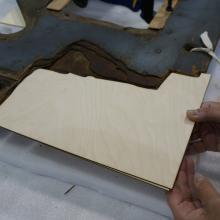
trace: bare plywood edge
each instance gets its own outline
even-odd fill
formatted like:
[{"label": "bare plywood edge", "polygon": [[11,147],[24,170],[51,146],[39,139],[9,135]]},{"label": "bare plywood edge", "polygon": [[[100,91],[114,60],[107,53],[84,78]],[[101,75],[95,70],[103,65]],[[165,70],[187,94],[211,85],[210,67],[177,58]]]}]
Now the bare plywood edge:
[{"label": "bare plywood edge", "polygon": [[[167,20],[171,14],[173,12],[170,12],[166,10],[167,6],[167,1],[164,1],[163,5],[161,7],[151,22],[150,21],[149,28],[154,29],[163,29],[165,26]],[[175,8],[178,2],[178,0],[173,0],[173,8]]]},{"label": "bare plywood edge", "polygon": [[47,9],[52,10],[59,11],[63,9],[71,0],[52,0],[52,2],[48,4]]},{"label": "bare plywood edge", "polygon": [[203,74],[197,78],[184,76],[176,74],[171,74],[158,90],[153,90],[141,88],[131,85],[88,77],[84,78],[71,74],[65,75],[45,70],[37,70],[23,81],[6,101],[0,107],[0,126],[44,143],[122,172],[134,177],[167,189],[172,188],[194,124],[186,119],[186,109],[199,108],[209,80],[209,75]]}]

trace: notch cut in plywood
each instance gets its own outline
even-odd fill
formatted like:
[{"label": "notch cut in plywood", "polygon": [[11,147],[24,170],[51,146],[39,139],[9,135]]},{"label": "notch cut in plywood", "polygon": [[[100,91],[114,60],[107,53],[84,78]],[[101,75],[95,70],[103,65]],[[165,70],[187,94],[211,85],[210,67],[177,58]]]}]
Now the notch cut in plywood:
[{"label": "notch cut in plywood", "polygon": [[56,11],[60,11],[69,3],[70,3],[71,0],[53,0],[48,4],[47,9]]},{"label": "notch cut in plywood", "polygon": [[209,80],[209,75],[203,74],[197,78],[184,76],[176,74],[171,74],[158,90],[153,90],[141,88],[131,85],[88,77],[84,78],[71,74],[65,75],[46,70],[37,70],[23,81],[0,107],[0,126],[60,149],[106,166],[137,178],[167,189],[172,188],[194,124],[186,118],[186,109],[199,108]]}]

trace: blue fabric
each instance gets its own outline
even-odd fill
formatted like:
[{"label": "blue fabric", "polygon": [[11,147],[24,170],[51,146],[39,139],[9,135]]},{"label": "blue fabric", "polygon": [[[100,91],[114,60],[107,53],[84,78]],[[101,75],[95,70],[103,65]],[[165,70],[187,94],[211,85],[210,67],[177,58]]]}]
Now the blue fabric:
[{"label": "blue fabric", "polygon": [[122,5],[127,7],[134,11],[136,11],[140,10],[142,5],[142,1],[145,1],[143,0],[138,0],[136,5],[134,9],[132,6],[133,1],[131,0],[101,0],[108,3]]},{"label": "blue fabric", "polygon": [[134,9],[133,6],[133,0],[101,0],[103,1],[111,4],[115,4],[124,6],[129,8],[134,11],[138,11],[141,10],[141,16],[145,21],[149,23],[152,19],[154,15],[154,9],[153,11],[154,5],[154,0],[137,0],[135,7]]}]

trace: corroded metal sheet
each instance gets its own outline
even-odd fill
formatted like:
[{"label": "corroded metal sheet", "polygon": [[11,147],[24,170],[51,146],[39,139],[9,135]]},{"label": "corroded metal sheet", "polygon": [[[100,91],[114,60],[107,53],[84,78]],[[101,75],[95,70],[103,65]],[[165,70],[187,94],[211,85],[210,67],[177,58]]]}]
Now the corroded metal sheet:
[{"label": "corroded metal sheet", "polygon": [[196,0],[188,1],[180,0],[175,10],[168,20],[165,28],[161,31],[151,30],[145,30],[125,29],[119,26],[86,18],[77,17],[71,12],[66,13],[65,11],[57,13],[45,9],[50,0],[18,0],[18,2],[27,24],[27,28],[19,33],[11,35],[0,35],[0,101],[3,101],[23,78],[29,74],[35,69],[41,67],[50,69],[65,73],[72,72],[84,76],[91,75],[102,78],[121,81],[148,88],[158,88],[171,71],[193,76],[197,76],[202,72],[206,72],[210,61],[208,55],[189,52],[189,48],[202,45],[199,37],[202,32],[208,31],[215,46],[220,36],[220,18],[219,14],[220,8],[219,0]]}]

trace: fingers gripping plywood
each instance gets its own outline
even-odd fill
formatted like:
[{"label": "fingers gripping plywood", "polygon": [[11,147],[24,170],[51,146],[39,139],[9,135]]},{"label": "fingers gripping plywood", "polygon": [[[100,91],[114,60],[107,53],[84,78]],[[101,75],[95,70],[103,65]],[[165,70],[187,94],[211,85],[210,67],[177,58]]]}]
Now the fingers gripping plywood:
[{"label": "fingers gripping plywood", "polygon": [[158,90],[152,90],[141,88],[131,85],[115,82],[102,80],[89,77],[85,78],[71,74],[65,75],[45,70],[37,70],[20,84],[13,93],[0,107],[0,125],[8,129],[71,153],[107,166],[122,172],[167,188],[172,188],[179,167],[190,135],[194,124],[186,119],[186,110],[199,107],[209,80],[209,75],[202,75],[198,78],[189,77],[175,74],[170,75]]}]

